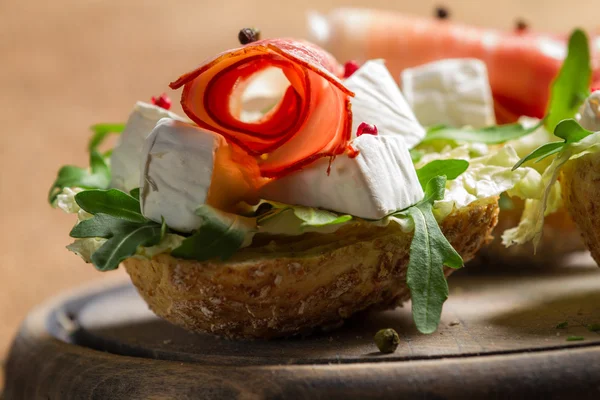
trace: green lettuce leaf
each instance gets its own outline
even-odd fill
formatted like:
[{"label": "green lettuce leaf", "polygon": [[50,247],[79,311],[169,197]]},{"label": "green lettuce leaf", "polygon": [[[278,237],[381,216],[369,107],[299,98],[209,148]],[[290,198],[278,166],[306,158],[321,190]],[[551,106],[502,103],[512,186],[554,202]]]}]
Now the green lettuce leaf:
[{"label": "green lettuce leaf", "polygon": [[600,138],[599,133],[593,133],[584,129],[574,120],[564,120],[557,125],[554,132],[555,135],[564,139],[560,149],[550,165],[544,172],[541,178],[542,195],[540,199],[529,198],[525,203],[525,207],[518,226],[504,232],[502,237],[504,245],[508,247],[515,244],[523,244],[532,240],[536,248],[541,239],[544,217],[559,207],[562,197],[557,179],[562,166],[572,158],[589,153],[596,152],[600,149]]},{"label": "green lettuce leaf", "polygon": [[575,30],[570,37],[568,45],[568,53],[558,74],[551,87],[550,94],[550,99],[547,111],[548,116],[545,125],[550,132],[554,131],[555,127],[564,119],[573,118],[581,105],[589,95],[589,90],[592,74],[588,39],[585,33],[581,30]]},{"label": "green lettuce leaf", "polygon": [[453,268],[460,268],[463,264],[463,260],[448,241],[442,232],[433,214],[432,206],[434,201],[443,199],[445,190],[446,178],[439,175],[428,182],[425,189],[425,198],[419,203],[395,215],[400,218],[411,218],[414,224],[414,232],[409,253],[409,261],[407,273],[407,284],[411,292],[412,313],[415,324],[418,330],[423,333],[433,333],[439,324],[443,305],[448,297],[448,288],[443,269],[444,265]]},{"label": "green lettuce leaf", "polygon": [[[261,204],[263,205],[267,204],[271,206],[270,210],[258,216],[257,223],[260,227],[270,223],[277,223],[273,219],[281,218],[285,218],[287,224],[297,225],[300,230],[311,228],[318,228],[346,223],[354,218],[350,215],[342,215],[329,211],[312,207],[292,205],[268,201],[266,201]],[[292,213],[295,218],[289,218],[287,213]],[[290,227],[292,230],[294,227]]]},{"label": "green lettuce leaf", "polygon": [[218,257],[224,260],[229,258],[240,249],[247,240],[256,231],[255,226],[255,220],[237,215],[223,212],[206,205],[203,205],[197,209],[196,214],[202,217],[203,221],[199,229],[189,237],[184,240],[179,247],[175,248],[171,253],[173,257],[203,261]]}]

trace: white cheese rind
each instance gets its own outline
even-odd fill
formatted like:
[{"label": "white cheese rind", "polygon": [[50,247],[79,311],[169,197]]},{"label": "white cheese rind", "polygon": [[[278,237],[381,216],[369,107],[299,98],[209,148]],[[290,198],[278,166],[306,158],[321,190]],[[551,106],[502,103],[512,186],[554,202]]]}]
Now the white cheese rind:
[{"label": "white cheese rind", "polygon": [[426,132],[415,116],[390,73],[382,60],[370,60],[360,67],[357,71],[344,81],[344,85],[356,94],[351,100],[353,121],[352,126],[352,138],[356,137],[357,128],[363,122],[375,125],[378,129],[379,135],[399,135],[403,137],[405,142],[409,147],[413,147],[423,139]]},{"label": "white cheese rind", "polygon": [[585,101],[580,108],[578,115],[576,117],[579,123],[583,128],[591,131],[596,132],[600,131],[600,91],[594,91]]},{"label": "white cheese rind", "polygon": [[146,138],[154,128],[157,122],[163,118],[170,118],[176,120],[184,121],[183,118],[163,108],[142,102],[137,102],[129,118],[117,144],[114,149],[111,156],[111,170],[112,174],[111,187],[125,191],[129,191],[138,187],[140,179],[140,161],[142,148]]},{"label": "white cheese rind", "polygon": [[198,207],[206,202],[211,184],[216,156],[220,143],[219,136],[191,125],[170,119],[162,119],[145,141],[142,151],[141,166],[142,174],[139,183],[142,215],[159,223],[163,217],[170,228],[182,232],[189,232],[199,227],[203,220],[194,212]]},{"label": "white cheese rind", "polygon": [[495,124],[494,105],[485,63],[476,59],[447,59],[404,70],[401,75],[402,90],[408,103],[414,112],[419,122],[425,126],[431,126],[442,124],[456,127],[471,126],[475,128],[479,128]]},{"label": "white cheese rind", "polygon": [[301,170],[270,182],[261,189],[261,198],[290,204],[321,208],[366,219],[380,219],[391,213],[408,207],[423,199],[424,195],[418,180],[408,149],[401,136],[384,136],[362,135],[354,140],[351,145],[359,153],[354,159],[345,155],[336,157],[331,164],[330,174],[328,176],[329,159],[325,158],[318,160]]}]

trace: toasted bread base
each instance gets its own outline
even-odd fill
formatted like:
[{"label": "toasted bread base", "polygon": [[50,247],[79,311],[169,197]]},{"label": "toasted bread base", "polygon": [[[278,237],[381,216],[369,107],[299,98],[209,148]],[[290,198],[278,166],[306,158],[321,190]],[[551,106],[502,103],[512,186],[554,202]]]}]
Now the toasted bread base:
[{"label": "toasted bread base", "polygon": [[[165,254],[156,256],[152,260],[132,258],[125,261],[124,265],[138,291],[157,315],[190,331],[211,333],[232,338],[270,338],[310,332],[315,328],[335,327],[356,312],[371,308],[393,308],[409,299],[410,293],[405,281],[412,233],[404,233],[396,223],[381,228],[363,224],[354,224],[343,228],[332,234],[306,234],[300,237],[256,239],[251,247],[241,250],[226,262],[216,261],[202,262],[178,259]],[[497,197],[478,201],[449,215],[441,225],[443,232],[465,261],[471,259],[481,246],[491,239],[490,233],[497,222],[498,210]],[[446,269],[446,276],[452,272]]]},{"label": "toasted bread base", "polygon": [[600,198],[600,154],[596,153],[586,155],[576,159],[568,161],[564,166],[562,170],[561,183],[563,193],[563,197],[570,214],[578,227],[585,245],[598,265],[600,265],[600,209],[598,201]]},{"label": "toasted bread base", "polygon": [[523,211],[524,203],[521,199],[513,199],[514,208],[500,210],[498,223],[493,232],[494,238],[489,245],[482,248],[473,262],[473,266],[484,268],[495,268],[499,266],[506,268],[541,267],[558,264],[571,253],[586,250],[576,225],[571,218],[566,208],[562,208],[546,217],[543,229],[543,235],[535,253],[533,243],[529,242],[522,245],[514,245],[508,248],[503,245],[501,237],[505,230],[512,228],[518,225]]}]

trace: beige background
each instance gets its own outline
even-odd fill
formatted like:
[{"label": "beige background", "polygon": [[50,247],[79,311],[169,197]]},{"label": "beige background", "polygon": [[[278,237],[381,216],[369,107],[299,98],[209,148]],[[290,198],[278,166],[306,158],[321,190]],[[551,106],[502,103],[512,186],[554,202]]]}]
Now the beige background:
[{"label": "beige background", "polygon": [[[20,321],[29,309],[49,296],[83,282],[121,273],[100,274],[64,249],[73,219],[47,206],[46,194],[59,166],[64,163],[83,165],[87,162],[85,151],[89,125],[93,123],[125,120],[135,100],[144,100],[167,89],[168,82],[197,64],[210,54],[236,45],[237,31],[244,26],[259,26],[265,36],[302,35],[304,31],[304,13],[309,7],[324,11],[341,4],[365,4],[430,15],[437,1],[330,1],[326,0],[276,1],[257,0],[181,1],[126,0],[118,1],[80,0],[3,0],[0,4],[0,176],[0,359]],[[568,1],[555,0],[446,1],[455,20],[498,27],[511,27],[517,17],[523,17],[538,29],[558,32],[568,30],[575,24],[589,28],[594,27],[598,18],[593,1],[574,0]]]}]

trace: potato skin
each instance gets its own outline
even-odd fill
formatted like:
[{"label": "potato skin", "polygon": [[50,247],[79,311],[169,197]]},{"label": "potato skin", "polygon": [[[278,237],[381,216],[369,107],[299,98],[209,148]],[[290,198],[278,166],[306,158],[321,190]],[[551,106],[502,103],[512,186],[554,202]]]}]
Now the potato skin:
[{"label": "potato skin", "polygon": [[506,248],[502,243],[501,237],[505,230],[512,228],[518,225],[523,211],[524,201],[517,198],[512,198],[514,208],[500,210],[498,223],[493,232],[494,239],[488,245],[483,247],[470,266],[483,269],[498,268],[544,267],[561,263],[569,254],[580,251],[585,251],[585,247],[580,234],[567,209],[563,208],[549,215],[545,219],[543,230],[543,235],[535,253],[533,243],[529,242],[522,245],[516,245]]},{"label": "potato skin", "polygon": [[[177,259],[165,254],[156,256],[152,260],[131,258],[124,262],[125,268],[143,298],[157,315],[190,331],[205,332],[232,338],[271,338],[309,332],[318,327],[323,328],[338,326],[355,312],[371,308],[393,308],[409,299],[410,294],[406,284],[406,272],[412,233],[403,233],[395,223],[384,228],[354,224],[327,235],[306,234],[301,237],[282,239],[278,243],[268,239],[240,251],[227,261],[199,261]],[[442,223],[443,232],[465,261],[471,259],[480,247],[491,238],[490,234],[497,221],[498,209],[497,198],[488,198],[476,202],[448,216]],[[453,271],[446,268],[446,276]]]},{"label": "potato skin", "polygon": [[585,245],[598,265],[600,265],[600,206],[598,200],[600,197],[600,153],[594,153],[585,155],[581,157],[568,161],[564,166],[561,173],[561,185],[565,202],[570,214],[580,230]]}]

